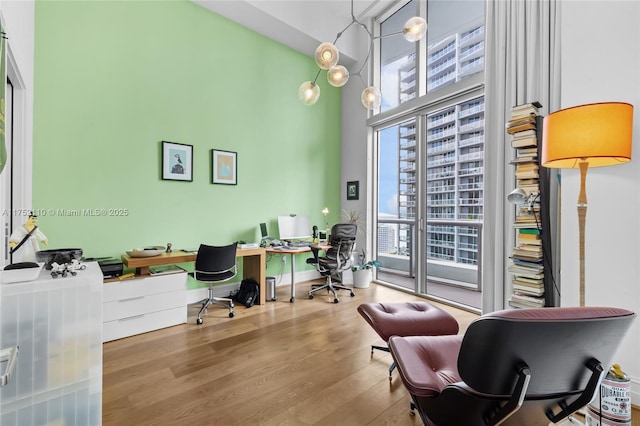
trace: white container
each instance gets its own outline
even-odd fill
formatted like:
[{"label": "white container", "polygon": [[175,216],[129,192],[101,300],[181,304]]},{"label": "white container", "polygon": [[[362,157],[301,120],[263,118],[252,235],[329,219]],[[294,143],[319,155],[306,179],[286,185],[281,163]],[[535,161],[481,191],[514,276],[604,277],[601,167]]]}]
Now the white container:
[{"label": "white container", "polygon": [[0,283],[10,283],[27,282],[32,281],[38,278],[43,267],[44,263],[38,263],[39,267],[16,269],[4,270],[0,271]]},{"label": "white container", "polygon": [[266,278],[266,301],[276,301],[276,292],[275,288],[276,286],[276,281],[275,277],[269,276],[267,277]]},{"label": "white container", "polygon": [[353,271],[353,280],[355,288],[368,288],[372,280],[372,269],[363,269],[359,270]]}]

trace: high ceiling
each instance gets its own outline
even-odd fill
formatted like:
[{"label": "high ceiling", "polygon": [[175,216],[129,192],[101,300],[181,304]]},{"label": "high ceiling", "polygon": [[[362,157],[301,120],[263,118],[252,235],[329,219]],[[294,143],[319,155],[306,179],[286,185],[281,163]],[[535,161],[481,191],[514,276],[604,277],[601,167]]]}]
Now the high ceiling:
[{"label": "high ceiling", "polygon": [[[284,44],[307,55],[312,56],[317,46],[324,41],[334,41],[338,32],[342,30],[352,21],[351,14],[351,0],[191,0],[202,6]],[[361,58],[368,47],[367,33],[354,24],[343,35],[337,44],[341,53],[341,63],[349,64],[354,62],[354,58]],[[370,20],[394,4],[398,0],[353,0],[353,13],[356,19],[370,26]]]}]

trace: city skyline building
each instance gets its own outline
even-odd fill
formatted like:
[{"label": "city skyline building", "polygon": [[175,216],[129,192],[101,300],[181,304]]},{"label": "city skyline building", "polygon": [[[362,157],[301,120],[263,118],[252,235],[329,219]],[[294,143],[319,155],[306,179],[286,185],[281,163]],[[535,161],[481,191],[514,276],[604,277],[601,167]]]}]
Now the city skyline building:
[{"label": "city skyline building", "polygon": [[[416,185],[416,143],[416,121],[412,120],[398,125],[398,219],[416,219],[416,192],[420,186],[426,191],[427,244],[426,251],[427,258],[451,262],[476,265],[478,258],[478,224],[483,221],[484,125],[484,97],[482,96],[426,115],[426,185]],[[428,47],[427,56],[427,90],[431,92],[482,71],[484,66],[484,25],[475,25],[468,30],[450,35]],[[416,97],[416,62],[413,52],[398,70],[398,94],[400,104]],[[412,247],[412,226],[398,223],[396,254],[409,254]]]}]

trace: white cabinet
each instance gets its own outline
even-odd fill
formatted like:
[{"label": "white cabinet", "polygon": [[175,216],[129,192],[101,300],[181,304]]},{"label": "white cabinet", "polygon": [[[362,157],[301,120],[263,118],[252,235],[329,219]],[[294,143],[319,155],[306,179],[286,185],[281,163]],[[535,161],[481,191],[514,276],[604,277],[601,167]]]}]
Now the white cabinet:
[{"label": "white cabinet", "polygon": [[187,273],[178,273],[156,276],[140,277],[128,280],[105,283],[104,289],[103,340],[105,342],[125,337],[187,322]]},{"label": "white cabinet", "polygon": [[86,270],[78,271],[77,275],[53,279],[47,270],[43,270],[37,280],[23,283],[0,284],[0,347],[4,348],[18,345],[19,349],[13,374],[6,386],[0,388],[0,422],[1,426],[20,425],[100,425],[102,420],[102,305],[103,276],[97,263],[88,261]]}]

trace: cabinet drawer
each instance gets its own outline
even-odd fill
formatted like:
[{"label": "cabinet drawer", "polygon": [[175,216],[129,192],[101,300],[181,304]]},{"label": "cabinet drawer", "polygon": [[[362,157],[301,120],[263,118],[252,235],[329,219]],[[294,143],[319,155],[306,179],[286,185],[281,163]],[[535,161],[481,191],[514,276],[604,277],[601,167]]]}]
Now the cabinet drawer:
[{"label": "cabinet drawer", "polygon": [[186,291],[175,291],[148,295],[140,295],[103,303],[103,322],[106,322],[153,312],[166,310],[179,307],[186,308],[187,302]]},{"label": "cabinet drawer", "polygon": [[137,315],[116,320],[104,322],[103,327],[103,342],[114,340],[167,327],[184,323],[187,321],[187,305],[178,308]]},{"label": "cabinet drawer", "polygon": [[187,280],[186,273],[177,273],[158,276],[152,276],[127,280],[120,282],[113,282],[104,284],[103,295],[103,301],[108,302],[160,293],[182,290],[186,291],[187,285]]}]

